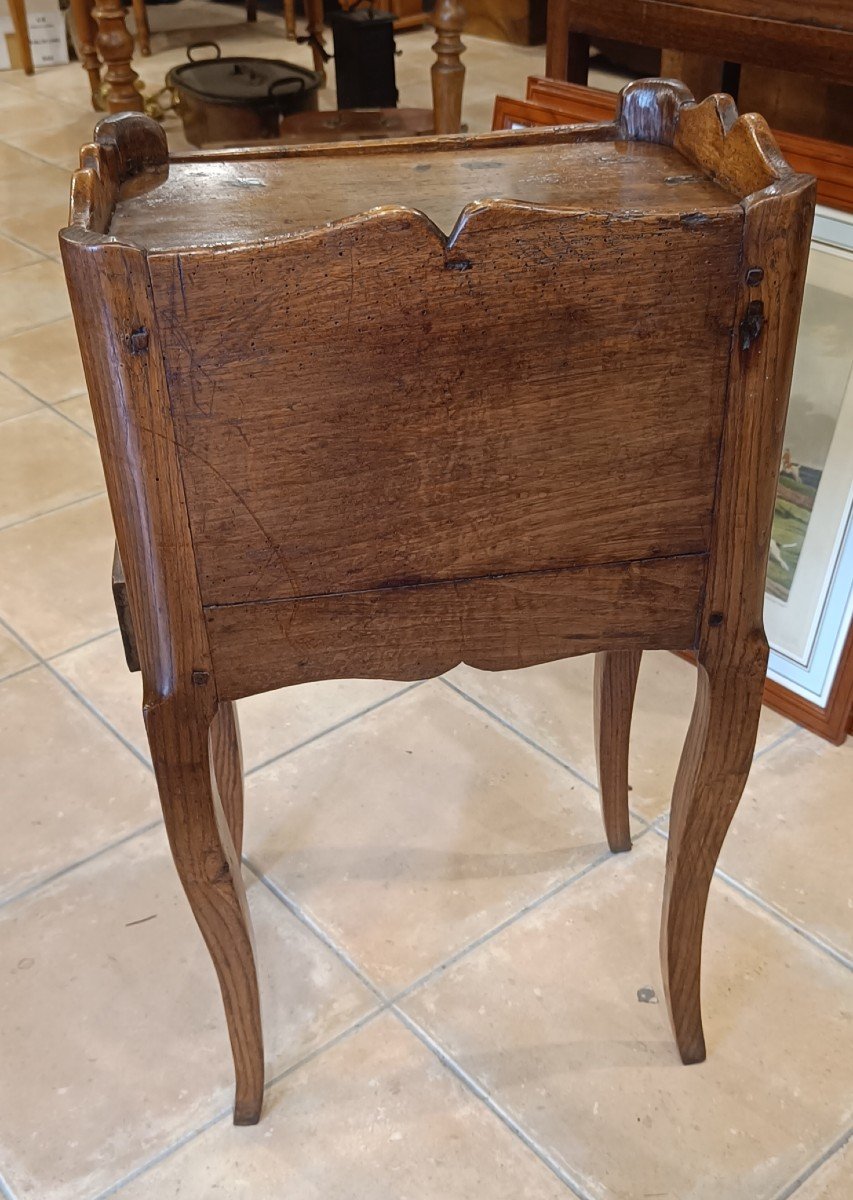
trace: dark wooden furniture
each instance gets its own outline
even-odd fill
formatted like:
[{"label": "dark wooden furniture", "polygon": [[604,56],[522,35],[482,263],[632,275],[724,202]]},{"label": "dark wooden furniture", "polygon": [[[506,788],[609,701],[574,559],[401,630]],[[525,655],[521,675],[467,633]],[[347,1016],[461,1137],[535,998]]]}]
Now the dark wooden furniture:
[{"label": "dark wooden furniture", "polygon": [[72,222],[60,238],[124,570],[134,653],[143,672],[145,721],[174,860],[219,975],[237,1074],[235,1122],[259,1119],[264,1069],[256,968],[240,865],[242,790],[234,700],[266,690],[327,677],[429,678],[463,661],[490,670],[597,651],[597,731],[605,827],[612,850],[629,850],[625,772],[633,687],[642,649],[693,649],[699,662],[696,705],[674,791],[662,927],[662,972],[678,1048],[686,1064],[705,1057],[700,1005],[701,934],[711,873],[751,765],[767,657],[762,615],[764,572],[813,205],[813,182],[787,166],[760,117],[739,117],[725,96],[696,105],[682,85],[651,80],[625,88],[615,120],[569,130],[169,156],[160,126],[133,113],[102,121],[73,181]]},{"label": "dark wooden furniture", "polygon": [[[546,74],[553,79],[587,84],[590,40],[618,39],[664,50],[660,74],[684,79],[698,97],[737,87],[743,107],[757,105],[777,127],[837,140],[853,140],[853,6],[846,0],[815,0],[807,6],[796,0],[666,0],[549,0]],[[743,71],[728,69],[728,64],[737,64]]]},{"label": "dark wooden furniture", "polygon": [[282,118],[279,124],[279,142],[294,145],[325,142],[381,139],[456,133],[462,129],[462,106],[466,69],[461,60],[465,47],[461,39],[466,20],[466,9],[461,0],[437,0],[430,18],[437,33],[433,48],[435,59],[431,67],[432,110],[407,108],[339,109],[289,115]]},{"label": "dark wooden furniture", "polygon": [[[113,112],[144,111],[144,100],[132,62],[135,43],[143,56],[150,55],[150,35],[145,0],[131,0],[137,28],[136,44],[126,25],[126,10],[120,0],[96,0],[93,8],[92,0],[70,0],[75,46],[82,66],[88,76],[92,106],[97,110]],[[312,44],[314,67],[325,79],[325,65],[322,51],[324,16],[322,0],[305,0],[308,27],[307,35]],[[247,21],[255,22],[257,14],[257,0],[246,0]]]},{"label": "dark wooden furniture", "polygon": [[539,44],[546,39],[547,0],[468,0],[469,18],[469,30],[472,34],[516,44],[527,45]]},{"label": "dark wooden furniture", "polygon": [[[525,100],[496,96],[493,124],[495,130],[530,128],[608,120],[614,118],[618,104],[618,95],[608,91],[533,76],[528,78]],[[847,638],[833,684],[825,706],[821,707],[807,700],[770,677],[764,682],[764,702],[776,711],[835,744],[841,744],[853,730],[853,633],[852,629]],[[795,134],[776,132],[775,136],[788,161],[796,170],[816,176],[816,196],[819,203],[853,213],[853,148]]]}]

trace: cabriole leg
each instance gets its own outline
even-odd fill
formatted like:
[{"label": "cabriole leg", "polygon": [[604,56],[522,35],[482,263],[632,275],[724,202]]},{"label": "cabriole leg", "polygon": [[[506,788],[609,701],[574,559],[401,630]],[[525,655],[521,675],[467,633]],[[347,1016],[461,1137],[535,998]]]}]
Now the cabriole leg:
[{"label": "cabriole leg", "polygon": [[634,699],[642,655],[640,651],[611,651],[595,654],[594,707],[595,741],[602,812],[608,844],[612,852],[628,851],[631,847],[628,802],[628,776],[630,729]]},{"label": "cabriole leg", "polygon": [[661,955],[664,987],[680,1056],[686,1064],[702,1062],[706,1054],[700,1003],[700,980],[702,933],[709,887],[726,832],[733,817],[749,773],[758,728],[768,647],[762,636],[761,644],[699,663],[697,689],[693,713],[674,786],[667,857],[661,936]]},{"label": "cabriole leg", "polygon": [[[229,706],[222,706],[214,721],[216,733],[210,734],[210,718],[190,702],[172,696],[144,708],[145,721],[171,849],[181,881],[212,958],[220,983],[232,1049],[236,1079],[234,1122],[240,1125],[254,1124],[259,1120],[263,1092],[264,1066],[258,983],[251,926],[239,860],[229,826],[241,826],[242,788],[236,786],[239,751]],[[230,809],[226,818],[216,781],[217,774],[224,783]]]}]

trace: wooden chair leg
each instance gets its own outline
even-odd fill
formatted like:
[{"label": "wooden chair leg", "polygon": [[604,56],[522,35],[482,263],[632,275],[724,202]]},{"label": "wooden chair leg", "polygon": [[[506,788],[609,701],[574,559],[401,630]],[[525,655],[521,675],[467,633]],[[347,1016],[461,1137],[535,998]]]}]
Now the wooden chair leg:
[{"label": "wooden chair leg", "polygon": [[640,651],[599,652],[595,657],[594,698],[595,741],[602,812],[609,848],[614,852],[631,850],[628,802],[628,775],[630,728],[633,705],[642,655]]},{"label": "wooden chair leg", "polygon": [[321,75],[323,85],[326,79],[325,60],[323,56],[324,10],[323,0],[306,0],[305,7],[307,22],[307,32],[311,42],[314,70]]},{"label": "wooden chair leg", "polygon": [[145,721],[170,844],[181,881],[214,963],[221,989],[232,1048],[236,1081],[234,1124],[249,1125],[259,1120],[263,1095],[264,1067],[258,983],[250,919],[238,857],[222,806],[212,766],[211,741],[221,748],[219,772],[226,782],[232,808],[230,818],[237,824],[234,802],[235,743],[226,706],[221,707],[215,737],[210,737],[210,717],[190,701],[173,696],[144,707]]},{"label": "wooden chair leg", "polygon": [[296,40],[297,33],[296,24],[295,0],[284,0],[283,6],[286,29],[286,35],[289,40]]},{"label": "wooden chair leg", "polygon": [[674,787],[668,845],[661,934],[661,955],[664,986],[676,1042],[684,1064],[703,1062],[706,1054],[701,1014],[700,985],[702,931],[709,888],[721,847],[748,777],[758,729],[768,646],[762,637],[759,647],[746,647],[712,663],[700,661],[695,704]]},{"label": "wooden chair leg", "polygon": [[150,56],[150,27],[147,12],[146,0],[132,0],[132,7],[136,29],[135,42],[143,56]]},{"label": "wooden chair leg", "polygon": [[104,107],[101,97],[101,63],[95,48],[96,28],[92,12],[92,0],[71,0],[71,10],[73,25],[74,43],[81,65],[88,77],[93,108],[98,111]]},{"label": "wooden chair leg", "polygon": [[236,704],[232,702],[222,702],[219,707],[211,725],[211,751],[220,799],[238,861],[242,853],[243,827],[243,764],[241,743]]},{"label": "wooden chair leg", "polygon": [[246,18],[248,23],[257,23],[257,0],[246,0]]},{"label": "wooden chair leg", "polygon": [[590,41],[589,36],[575,32],[571,32],[568,37],[567,62],[567,76],[568,82],[584,86],[588,85],[590,49]]},{"label": "wooden chair leg", "polygon": [[30,75],[34,74],[34,67],[24,0],[9,0],[9,9],[21,59],[21,63],[25,74]]}]

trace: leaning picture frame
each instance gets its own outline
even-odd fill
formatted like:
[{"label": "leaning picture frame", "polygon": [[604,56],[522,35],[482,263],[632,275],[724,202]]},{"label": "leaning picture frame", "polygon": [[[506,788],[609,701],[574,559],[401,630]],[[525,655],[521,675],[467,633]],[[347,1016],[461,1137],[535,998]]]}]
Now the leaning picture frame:
[{"label": "leaning picture frame", "polygon": [[[771,652],[764,699],[774,709],[833,742],[841,742],[853,729],[853,148],[775,130],[781,150],[796,169],[816,176],[818,199],[771,542],[764,616]],[[526,100],[497,96],[492,128],[507,129],[539,125],[559,125],[612,119],[617,94],[539,77],[529,78]]]}]

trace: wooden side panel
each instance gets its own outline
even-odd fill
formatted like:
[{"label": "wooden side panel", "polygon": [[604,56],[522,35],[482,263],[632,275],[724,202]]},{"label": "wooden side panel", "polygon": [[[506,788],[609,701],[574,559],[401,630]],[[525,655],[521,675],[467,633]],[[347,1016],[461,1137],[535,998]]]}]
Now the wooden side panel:
[{"label": "wooden side panel", "polygon": [[708,548],[742,230],[742,210],[620,219],[601,215],[569,215],[496,201],[470,210],[448,244],[419,213],[389,208],[263,248],[153,255],[149,260],[204,605],[208,606],[398,586],[405,584],[703,552]]},{"label": "wooden side panel", "polygon": [[463,661],[480,669],[504,670],[605,649],[672,649],[693,644],[707,561],[702,555],[682,558],[407,587],[285,601],[207,608],[208,631],[219,695],[232,700],[248,693],[321,678],[362,677],[417,679],[438,675]]}]

